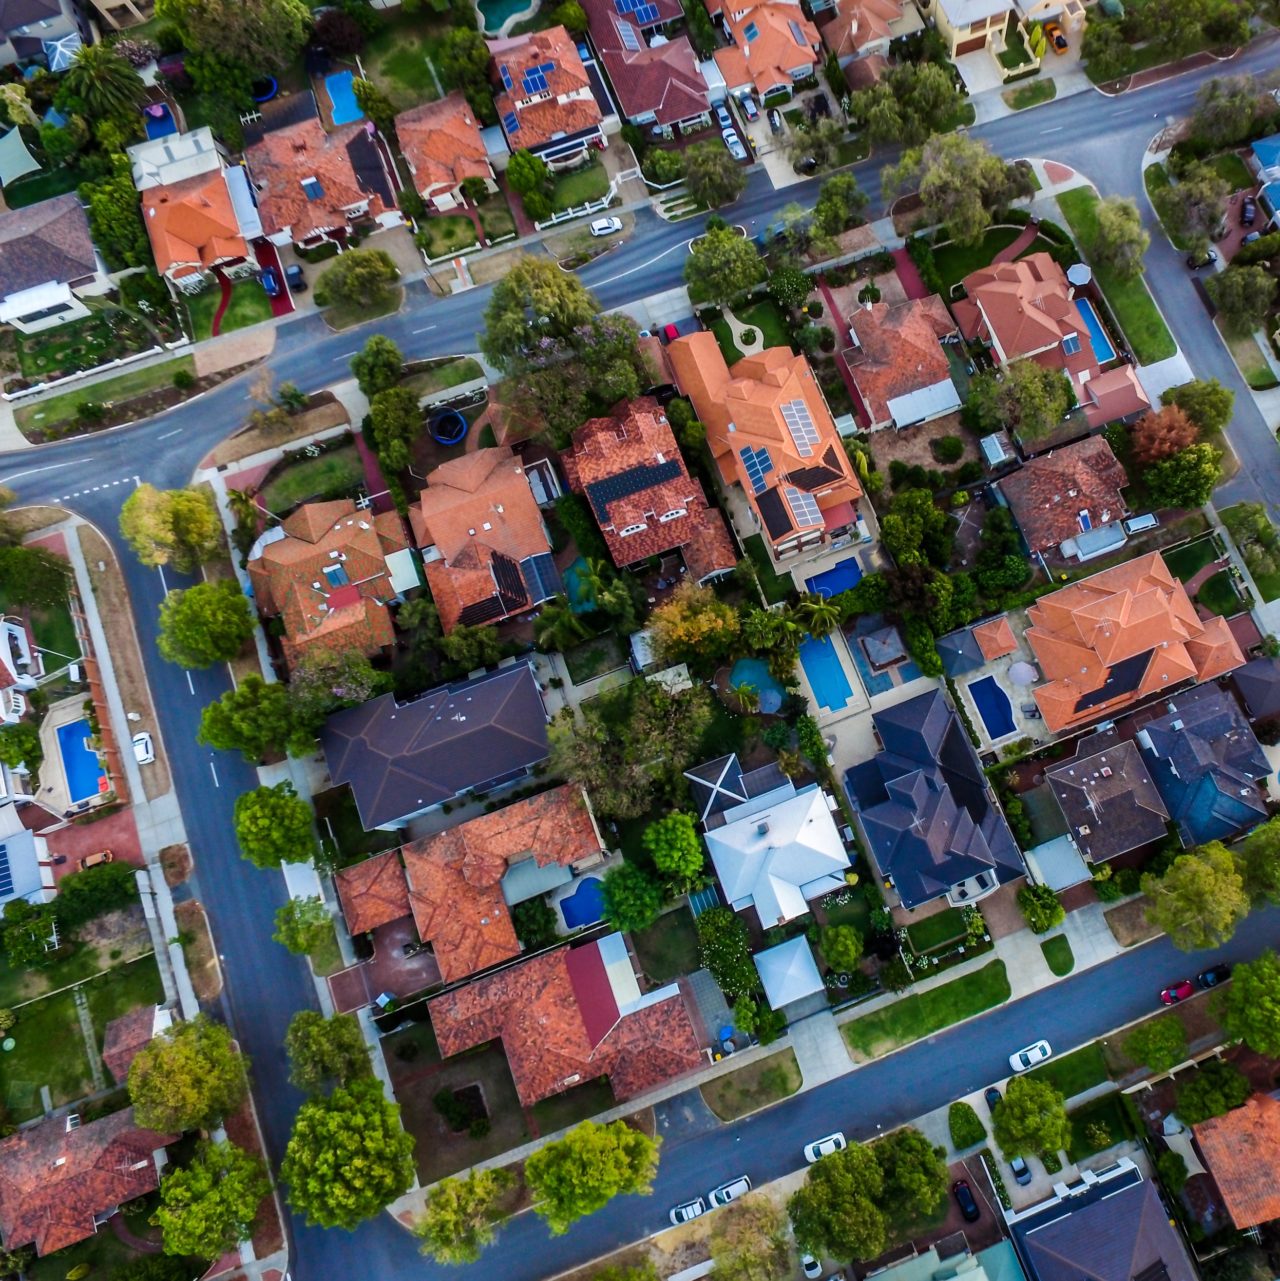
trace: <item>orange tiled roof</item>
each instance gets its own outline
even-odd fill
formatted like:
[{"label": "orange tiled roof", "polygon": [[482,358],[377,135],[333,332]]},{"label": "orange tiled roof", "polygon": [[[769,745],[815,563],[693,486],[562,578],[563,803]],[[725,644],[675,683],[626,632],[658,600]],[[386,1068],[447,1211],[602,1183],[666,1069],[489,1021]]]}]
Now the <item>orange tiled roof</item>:
[{"label": "orange tiled roof", "polygon": [[935,295],[892,306],[882,301],[860,309],[846,319],[861,349],[849,369],[874,427],[886,425],[893,420],[888,402],[950,379],[950,364],[939,340],[957,329],[941,298]]},{"label": "orange tiled roof", "polygon": [[[591,91],[590,81],[574,41],[562,25],[538,32],[486,42],[500,77],[505,67],[513,88],[501,88],[494,98],[500,120],[515,113],[519,126],[515,134],[508,134],[512,149],[533,149],[560,137],[569,137],[600,126],[604,117]],[[541,91],[526,92],[523,79],[526,73],[550,65],[544,74],[546,98],[537,96]]]},{"label": "orange tiled roof", "polygon": [[286,537],[262,546],[258,557],[246,566],[258,607],[263,617],[282,616],[286,630],[282,645],[291,668],[306,649],[317,646],[337,651],[355,649],[371,657],[394,642],[394,631],[386,603],[396,597],[386,566],[386,555],[408,547],[408,537],[399,516],[393,511],[376,515],[356,509],[353,499],[307,504],[293,513],[281,525]]},{"label": "orange tiled roof", "polygon": [[819,32],[797,4],[764,1],[740,11],[723,10],[723,18],[734,47],[715,51],[714,58],[730,89],[749,82],[762,96],[777,86],[790,86],[796,77],[811,74],[818,60],[815,50],[820,44]]},{"label": "orange tiled roof", "polygon": [[839,0],[835,9],[835,16],[822,27],[822,35],[827,47],[839,56],[856,55],[869,43],[890,38],[892,24],[903,17],[903,0]]},{"label": "orange tiled roof", "polygon": [[460,987],[431,1001],[428,1008],[441,1052],[446,1057],[494,1039],[501,1039],[519,1099],[526,1107],[587,1080],[607,1075],[616,1098],[623,1100],[642,1094],[666,1081],[696,1069],[702,1061],[700,1045],[683,998],[677,995],[618,1018],[613,1006],[613,1021],[599,1040],[588,1029],[588,1020],[598,1028],[609,1022],[609,1011],[599,1008],[612,998],[585,990],[581,1001],[575,975],[578,964],[568,958],[586,950],[564,948],[535,957]]},{"label": "orange tiled roof", "polygon": [[1240,666],[1245,659],[1222,617],[1200,620],[1183,584],[1170,573],[1159,553],[1148,554],[1043,596],[1029,610],[1026,636],[1048,682],[1033,691],[1048,729],[1056,733],[1082,727],[1186,681],[1203,682]]},{"label": "orange tiled roof", "polygon": [[[655,399],[644,397],[614,406],[609,416],[590,420],[573,433],[572,448],[561,452],[561,461],[572,489],[587,496],[615,565],[623,567],[673,549],[696,545],[693,554],[703,572],[696,577],[732,570],[738,558],[719,510],[709,506],[701,484],[690,476],[665,414]],[[663,515],[675,511],[685,513],[664,521]],[[625,536],[620,531],[629,528],[636,531]]]},{"label": "orange tiled roof", "polygon": [[156,1016],[156,1006],[144,1004],[108,1022],[104,1031],[103,1047],[101,1057],[117,1084],[122,1085],[127,1081],[129,1068],[136,1054],[153,1039]]},{"label": "orange tiled roof", "polygon": [[973,636],[984,658],[989,662],[1017,651],[1017,643],[1006,615],[995,618],[972,628]]},{"label": "orange tiled roof", "polygon": [[[1047,253],[1039,252],[1014,261],[993,264],[965,276],[966,304],[956,310],[966,339],[978,337],[995,343],[1004,360],[1015,360],[1059,343],[1072,332],[1086,339],[1083,323],[1071,299],[1071,288],[1062,269]],[[1082,350],[1091,353],[1089,342],[1081,341]]]},{"label": "orange tiled roof", "polygon": [[411,914],[408,885],[398,851],[393,849],[341,870],[335,876],[336,887],[348,928],[352,935],[362,934]]},{"label": "orange tiled roof", "polygon": [[1280,1165],[1280,1102],[1266,1094],[1254,1094],[1243,1106],[1194,1126],[1195,1140],[1209,1168],[1233,1223],[1242,1230],[1280,1218],[1280,1181],[1276,1178]]},{"label": "orange tiled roof", "polygon": [[578,864],[601,853],[602,842],[582,789],[566,784],[402,847],[411,907],[421,939],[431,945],[444,980],[449,983],[518,955],[521,950],[502,891],[502,879],[511,865],[531,856],[539,866]]},{"label": "orange tiled roof", "polygon": [[455,92],[437,101],[425,103],[397,115],[395,121],[397,139],[414,175],[417,188],[426,200],[433,195],[455,190],[464,181],[472,178],[493,179],[486,149],[473,113],[462,94]]},{"label": "orange tiled roof", "polygon": [[158,271],[176,280],[194,275],[227,261],[247,257],[249,250],[242,236],[222,171],[218,170],[172,184],[153,187],[141,193],[142,216],[150,238]]}]

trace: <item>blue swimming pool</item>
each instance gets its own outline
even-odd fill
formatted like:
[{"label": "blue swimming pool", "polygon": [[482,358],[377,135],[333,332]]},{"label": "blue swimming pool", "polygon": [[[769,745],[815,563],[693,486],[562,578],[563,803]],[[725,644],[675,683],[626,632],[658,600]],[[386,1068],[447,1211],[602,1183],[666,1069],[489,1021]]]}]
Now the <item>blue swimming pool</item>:
[{"label": "blue swimming pool", "polygon": [[562,575],[571,611],[575,613],[591,613],[597,608],[595,592],[587,573],[589,567],[585,559],[580,556],[564,569]]},{"label": "blue swimming pool", "polygon": [[105,789],[106,776],[98,756],[87,744],[91,731],[87,718],[60,727],[55,731],[68,785],[70,801],[75,804],[96,796]]},{"label": "blue swimming pool", "polygon": [[331,102],[334,125],[343,125],[363,119],[363,113],[358,106],[354,93],[353,85],[354,75],[349,69],[329,74],[325,78],[325,86]]},{"label": "blue swimming pool", "polygon": [[1088,331],[1091,345],[1096,359],[1101,366],[1115,358],[1115,350],[1097,314],[1089,300],[1078,297],[1074,303]]},{"label": "blue swimming pool", "polygon": [[830,597],[852,588],[860,582],[863,576],[861,567],[856,557],[851,557],[805,581],[809,593]]},{"label": "blue swimming pool", "polygon": [[572,929],[594,924],[602,918],[604,902],[601,881],[592,875],[581,879],[572,894],[568,895],[561,899],[559,904],[566,926]]},{"label": "blue swimming pool", "polygon": [[833,637],[829,635],[819,638],[807,636],[799,647],[799,658],[807,679],[820,706],[828,711],[838,711],[846,706],[852,693],[852,689],[836,649]]},{"label": "blue swimming pool", "polygon": [[759,700],[759,710],[769,715],[780,710],[784,694],[782,686],[771,674],[765,661],[758,658],[741,658],[735,664],[730,675],[730,686],[735,689],[741,686],[751,686],[756,690]]},{"label": "blue swimming pool", "polygon": [[1015,726],[1010,699],[991,675],[969,684],[969,692],[981,716],[990,739],[994,741],[1014,731]]}]

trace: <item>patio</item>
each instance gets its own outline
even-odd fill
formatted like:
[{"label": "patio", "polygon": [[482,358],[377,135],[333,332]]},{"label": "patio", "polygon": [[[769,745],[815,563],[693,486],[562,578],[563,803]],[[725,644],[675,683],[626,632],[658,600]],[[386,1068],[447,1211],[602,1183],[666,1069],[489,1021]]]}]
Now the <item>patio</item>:
[{"label": "patio", "polygon": [[380,994],[387,993],[402,1000],[441,983],[439,967],[433,954],[425,948],[412,956],[404,956],[405,945],[418,945],[419,939],[412,917],[405,916],[373,931],[374,954],[370,959],[330,976],[328,980],[331,996],[338,1012],[349,1013],[371,1004]]},{"label": "patio", "polygon": [[[1033,697],[1033,687],[1043,680],[1032,652],[1025,639],[1027,620],[1025,610],[1014,610],[1007,616],[1017,645],[1016,650],[957,677],[955,682],[964,709],[980,741],[979,752],[1028,738],[1039,744],[1053,737],[1047,729]],[[989,726],[972,691],[972,686],[988,681],[1007,699],[1012,728],[994,734],[1003,725]]]}]

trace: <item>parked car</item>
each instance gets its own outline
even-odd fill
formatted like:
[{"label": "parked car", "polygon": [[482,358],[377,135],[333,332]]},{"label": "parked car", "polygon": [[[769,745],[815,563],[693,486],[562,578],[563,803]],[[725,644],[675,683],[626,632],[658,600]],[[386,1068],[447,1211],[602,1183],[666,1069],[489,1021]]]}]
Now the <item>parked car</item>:
[{"label": "parked car", "polygon": [[804,1252],[800,1259],[803,1275],[811,1281],[815,1281],[822,1275],[822,1266],[820,1261],[810,1254]]},{"label": "parked car", "polygon": [[1256,219],[1257,208],[1255,198],[1250,195],[1246,195],[1242,200],[1240,220],[1242,226],[1248,227],[1253,225]]},{"label": "parked car", "polygon": [[816,158],[812,156],[808,156],[803,158],[794,165],[796,171],[806,175],[811,175],[816,172],[817,166]]},{"label": "parked car", "polygon": [[780,135],[783,131],[783,125],[781,113],[776,108],[767,110],[767,119],[771,130],[774,135]]},{"label": "parked car", "polygon": [[804,1147],[803,1152],[806,1162],[812,1164],[824,1157],[843,1150],[847,1147],[847,1142],[842,1132],[836,1132],[824,1138],[813,1142]]},{"label": "parked car", "polygon": [[718,1186],[711,1191],[708,1198],[710,1203],[713,1208],[727,1205],[751,1191],[752,1185],[749,1177],[743,1175]]},{"label": "parked car", "polygon": [[748,95],[739,100],[743,111],[748,121],[753,122],[759,118],[759,111],[753,98]]},{"label": "parked car", "polygon": [[723,103],[718,103],[714,108],[716,119],[722,130],[728,129],[732,129],[734,125],[734,121],[730,113],[727,108]]},{"label": "parked car", "polygon": [[1256,230],[1250,232],[1243,237],[1241,241],[1242,246],[1253,243],[1261,238],[1262,233]]},{"label": "parked car", "polygon": [[293,264],[285,268],[285,275],[288,286],[293,292],[306,292],[308,288],[306,278],[300,265]]},{"label": "parked car", "polygon": [[1162,990],[1159,997],[1164,1005],[1172,1005],[1188,998],[1194,994],[1195,989],[1191,979],[1184,979]]},{"label": "parked car", "polygon": [[662,328],[662,336],[663,340],[669,343],[680,336],[679,329],[676,323],[669,323]]},{"label": "parked car", "polygon": [[736,131],[732,129],[726,129],[721,132],[723,140],[732,158],[739,162],[747,160],[747,153]]},{"label": "parked car", "polygon": [[106,849],[87,856],[79,860],[79,866],[81,870],[98,866],[112,862],[114,857],[112,850]]},{"label": "parked car", "polygon": [[132,742],[136,763],[141,764],[152,763],[155,759],[154,745],[150,733],[143,731],[133,736]]},{"label": "parked car", "polygon": [[264,267],[260,278],[262,286],[269,297],[274,298],[278,297],[282,291],[282,285],[279,275],[274,267]]},{"label": "parked car", "polygon": [[590,225],[590,232],[593,237],[603,237],[612,235],[622,231],[622,221],[616,217],[605,217],[594,220]]},{"label": "parked car", "polygon": [[1010,1167],[1016,1182],[1020,1185],[1024,1186],[1030,1183],[1032,1178],[1032,1172],[1023,1157],[1014,1157],[1010,1162]]},{"label": "parked car", "polygon": [[1156,527],[1160,524],[1158,515],[1151,513],[1143,513],[1136,516],[1122,520],[1123,531],[1128,535],[1133,535]]},{"label": "parked car", "polygon": [[707,1212],[707,1206],[704,1199],[700,1197],[676,1206],[670,1212],[669,1218],[673,1226],[678,1226],[697,1218]]},{"label": "parked car", "polygon": [[1023,1072],[1051,1057],[1052,1050],[1047,1040],[1039,1040],[1009,1057],[1009,1063],[1013,1072],[1018,1073]]},{"label": "parked car", "polygon": [[1212,967],[1196,975],[1195,983],[1203,990],[1209,990],[1224,983],[1230,978],[1232,970],[1230,965],[1224,963]]},{"label": "parked car", "polygon": [[1209,247],[1202,256],[1188,255],[1186,259],[1186,264],[1190,269],[1197,270],[1213,265],[1218,261],[1217,251]]},{"label": "parked car", "polygon": [[984,1099],[989,1110],[993,1113],[996,1106],[1002,1102],[1002,1096],[1000,1090],[993,1086],[987,1088],[984,1092]]},{"label": "parked car", "polygon": [[953,1184],[952,1191],[963,1218],[967,1222],[976,1222],[980,1217],[980,1209],[967,1181],[962,1179],[957,1181]]},{"label": "parked car", "polygon": [[1050,20],[1044,23],[1043,30],[1048,43],[1056,55],[1064,55],[1068,50],[1069,46],[1066,36],[1058,22]]}]

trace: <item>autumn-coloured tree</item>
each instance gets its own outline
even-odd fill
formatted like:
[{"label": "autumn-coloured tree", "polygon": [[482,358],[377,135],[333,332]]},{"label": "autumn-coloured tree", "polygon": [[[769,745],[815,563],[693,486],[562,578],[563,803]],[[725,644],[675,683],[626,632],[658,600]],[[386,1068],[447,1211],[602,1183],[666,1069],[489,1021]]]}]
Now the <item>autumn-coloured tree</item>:
[{"label": "autumn-coloured tree", "polygon": [[1159,410],[1145,413],[1132,428],[1131,447],[1135,461],[1146,464],[1158,461],[1178,453],[1196,442],[1198,434],[1197,427],[1179,406],[1170,403]]},{"label": "autumn-coloured tree", "polygon": [[740,625],[737,613],[730,605],[718,599],[711,589],[686,579],[682,581],[668,601],[653,612],[650,623],[654,647],[663,660],[671,663],[686,662],[700,657],[707,660],[727,656],[738,636]]}]

